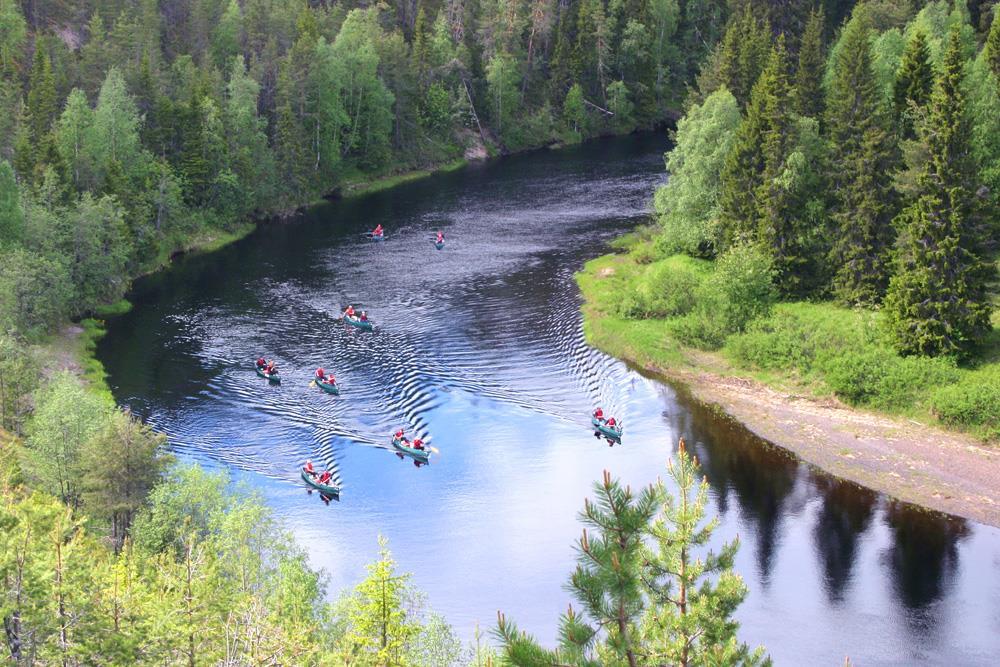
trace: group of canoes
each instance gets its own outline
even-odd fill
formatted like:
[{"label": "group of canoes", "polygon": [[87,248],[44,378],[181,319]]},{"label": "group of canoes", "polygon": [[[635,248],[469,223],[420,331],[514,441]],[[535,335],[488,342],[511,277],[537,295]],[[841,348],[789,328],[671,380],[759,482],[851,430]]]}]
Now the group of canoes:
[{"label": "group of canoes", "polygon": [[[385,238],[385,233],[383,225],[379,224],[371,232],[367,232],[363,235],[374,241],[383,241]],[[434,245],[438,251],[444,249],[445,241],[443,232],[437,231],[434,241]]]}]

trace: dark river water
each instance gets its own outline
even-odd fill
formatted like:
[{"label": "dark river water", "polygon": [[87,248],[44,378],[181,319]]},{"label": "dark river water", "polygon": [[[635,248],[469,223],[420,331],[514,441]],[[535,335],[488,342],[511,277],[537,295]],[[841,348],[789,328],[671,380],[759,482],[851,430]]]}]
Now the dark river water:
[{"label": "dark river water", "polygon": [[[582,502],[605,468],[635,486],[665,475],[665,461],[682,434],[697,453],[711,485],[712,510],[722,514],[717,540],[742,538],[737,568],[749,584],[749,597],[738,613],[743,641],[765,645],[779,665],[841,665],[847,655],[858,665],[996,665],[1000,656],[1000,530],[924,512],[820,474],[654,380],[586,346],[573,274],[617,235],[644,220],[653,189],[663,179],[664,137],[642,135],[491,161],[358,199],[321,206],[292,223],[267,225],[243,241],[212,255],[183,259],[170,271],[139,281],[132,313],[114,321],[98,350],[117,398],[165,432],[180,457],[227,468],[235,478],[258,490],[330,579],[333,592],[359,581],[383,533],[404,570],[466,639],[477,623],[491,629],[498,609],[550,644],[569,598],[563,587],[572,567]],[[428,436],[441,453],[420,469],[389,451],[388,435],[400,426]],[[303,487],[297,468],[307,457],[333,467],[344,493],[329,505]],[[592,435],[587,414],[598,404],[625,421],[624,443],[612,448]],[[376,327],[371,333],[343,327],[336,318],[347,303],[367,309]],[[343,395],[333,397],[307,385],[314,369],[321,365],[337,374]],[[250,367],[259,354],[279,360],[283,385],[269,387]],[[388,231],[384,243],[372,243],[361,235],[381,222]],[[448,245],[438,252],[430,239],[436,228],[445,231]]]}]

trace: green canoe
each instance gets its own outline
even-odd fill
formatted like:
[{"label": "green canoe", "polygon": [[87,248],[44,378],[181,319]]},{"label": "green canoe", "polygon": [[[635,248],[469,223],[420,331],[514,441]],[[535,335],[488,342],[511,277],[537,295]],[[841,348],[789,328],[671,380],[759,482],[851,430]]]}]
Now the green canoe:
[{"label": "green canoe", "polygon": [[623,430],[620,426],[616,428],[608,425],[595,417],[596,418],[592,418],[592,424],[597,431],[610,438],[620,440],[622,435]]},{"label": "green canoe", "polygon": [[363,321],[358,318],[354,317],[344,316],[344,320],[346,323],[361,329],[370,331],[373,330],[373,324],[369,321]]},{"label": "green canoe", "polygon": [[318,483],[316,480],[303,469],[301,472],[302,479],[310,486],[320,491],[325,494],[335,496],[339,496],[340,492],[340,486],[330,486]]},{"label": "green canoe", "polygon": [[410,456],[420,462],[427,462],[429,458],[430,452],[426,449],[417,449],[403,445],[401,441],[397,438],[393,436],[392,441],[393,447],[400,452]]},{"label": "green canoe", "polygon": [[441,242],[435,242],[435,246],[437,250],[442,250],[445,244],[442,240]]},{"label": "green canoe", "polygon": [[268,374],[255,364],[255,368],[256,372],[259,376],[268,380],[274,383],[280,383],[280,375],[277,373],[273,374]]},{"label": "green canoe", "polygon": [[339,387],[336,383],[330,384],[314,379],[315,384],[325,392],[330,394],[339,395],[340,392]]}]

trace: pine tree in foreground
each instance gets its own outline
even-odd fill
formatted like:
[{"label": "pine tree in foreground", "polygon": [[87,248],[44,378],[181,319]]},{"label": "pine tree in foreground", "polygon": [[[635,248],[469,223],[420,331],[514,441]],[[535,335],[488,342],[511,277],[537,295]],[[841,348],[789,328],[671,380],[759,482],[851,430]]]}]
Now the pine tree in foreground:
[{"label": "pine tree in foreground", "polygon": [[983,236],[975,198],[976,176],[970,153],[963,75],[962,47],[959,29],[955,26],[950,34],[942,72],[931,98],[926,126],[921,134],[928,147],[928,159],[919,180],[920,196],[896,219],[902,240],[898,253],[896,274],[892,279],[886,301],[888,325],[898,350],[904,354],[943,355],[964,355],[989,332],[991,308],[986,287],[993,274],[992,265],[985,261],[982,252]]},{"label": "pine tree in foreground", "polygon": [[567,586],[581,606],[581,612],[571,606],[560,621],[560,648],[549,651],[500,613],[496,635],[500,643],[503,664],[525,667],[560,665],[583,667],[610,665],[751,665],[770,664],[762,649],[751,651],[736,639],[737,624],[731,615],[747,595],[746,585],[731,569],[739,542],[726,543],[718,554],[709,552],[700,558],[696,553],[706,546],[718,524],[717,519],[704,523],[708,492],[707,482],[700,475],[697,460],[688,454],[681,439],[677,460],[668,462],[669,473],[678,491],[675,499],[660,482],[636,493],[605,472],[603,482],[595,485],[596,500],[586,502],[581,518],[593,532],[585,531],[578,544],[577,567]]},{"label": "pine tree in foreground", "polygon": [[656,548],[647,560],[645,581],[650,594],[650,602],[643,623],[643,640],[646,663],[660,665],[754,665],[769,664],[762,647],[752,650],[735,638],[738,624],[731,616],[749,593],[747,587],[733,567],[740,540],[723,544],[717,553],[710,550],[700,557],[696,551],[706,548],[719,524],[718,517],[705,521],[709,487],[696,458],[687,453],[683,437],[679,444],[677,459],[668,461],[669,474],[678,490],[675,498],[660,487],[664,502],[661,514],[650,530]]}]

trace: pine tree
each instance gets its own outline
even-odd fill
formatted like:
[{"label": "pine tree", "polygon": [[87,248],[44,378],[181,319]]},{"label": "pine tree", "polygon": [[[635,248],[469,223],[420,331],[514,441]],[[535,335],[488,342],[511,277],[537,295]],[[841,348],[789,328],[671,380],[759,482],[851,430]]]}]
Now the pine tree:
[{"label": "pine tree", "polygon": [[826,126],[830,149],[830,184],[834,201],[832,215],[836,228],[833,246],[832,265],[837,268],[833,286],[841,301],[851,304],[878,302],[884,292],[888,254],[894,236],[891,221],[896,212],[896,195],[890,178],[899,160],[895,139],[888,129],[887,118],[871,63],[868,20],[865,14],[857,11],[844,29],[840,48],[834,57],[832,77],[827,97]]},{"label": "pine tree", "polygon": [[893,94],[894,109],[901,138],[910,139],[915,138],[913,111],[926,105],[933,89],[934,75],[930,60],[930,53],[925,34],[921,30],[917,30],[909,41],[903,54],[901,63],[897,71]]},{"label": "pine tree", "polygon": [[963,356],[991,330],[991,308],[986,285],[993,275],[993,266],[984,259],[983,236],[973,191],[976,177],[969,146],[969,127],[963,83],[963,59],[960,27],[955,25],[950,32],[942,70],[930,100],[926,125],[920,133],[928,148],[928,158],[920,178],[920,196],[897,220],[903,241],[898,254],[896,274],[892,279],[886,301],[887,321],[897,348],[903,354]]},{"label": "pine tree", "polygon": [[660,491],[665,500],[661,514],[650,531],[654,546],[646,565],[651,601],[642,624],[646,663],[677,665],[751,665],[768,664],[761,648],[752,651],[735,637],[739,625],[731,616],[749,592],[741,577],[732,570],[740,540],[724,543],[718,552],[710,551],[700,555],[695,551],[706,548],[719,524],[718,517],[705,521],[709,486],[700,469],[697,459],[686,451],[685,442],[681,438],[676,459],[668,460],[669,475],[677,489],[676,496],[669,495],[661,482]]},{"label": "pine tree", "polygon": [[820,8],[811,12],[800,43],[796,76],[796,111],[802,116],[821,118],[823,111],[822,80],[826,61],[823,50],[823,36],[825,28],[825,16],[823,10]]},{"label": "pine tree", "polygon": [[593,651],[615,658],[613,664],[636,666],[643,652],[640,645],[639,626],[644,606],[642,570],[646,551],[644,540],[657,509],[661,493],[654,487],[645,487],[636,494],[605,471],[603,481],[594,485],[596,501],[586,500],[581,519],[587,526],[578,542],[577,566],[567,586],[583,608],[582,614],[570,607],[561,619],[560,635],[562,639],[560,649],[553,653],[545,650],[502,615],[499,616],[498,635],[502,641],[507,660],[516,665],[564,664],[595,665]]}]

